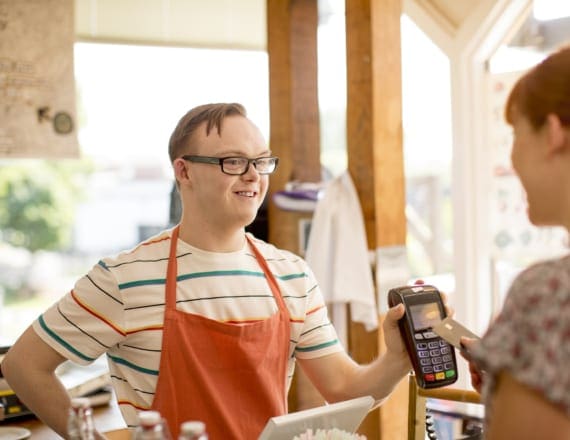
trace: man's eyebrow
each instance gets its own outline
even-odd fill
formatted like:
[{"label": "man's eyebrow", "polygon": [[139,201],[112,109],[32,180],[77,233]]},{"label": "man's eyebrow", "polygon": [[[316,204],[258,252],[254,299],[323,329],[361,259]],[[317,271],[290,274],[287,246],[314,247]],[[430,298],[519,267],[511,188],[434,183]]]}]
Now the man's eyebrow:
[{"label": "man's eyebrow", "polygon": [[[229,150],[219,153],[219,157],[234,157],[238,156],[241,157],[245,157],[244,153],[243,151],[233,150]],[[269,156],[272,154],[271,150],[266,150],[262,152],[261,152],[256,155],[256,157]]]}]

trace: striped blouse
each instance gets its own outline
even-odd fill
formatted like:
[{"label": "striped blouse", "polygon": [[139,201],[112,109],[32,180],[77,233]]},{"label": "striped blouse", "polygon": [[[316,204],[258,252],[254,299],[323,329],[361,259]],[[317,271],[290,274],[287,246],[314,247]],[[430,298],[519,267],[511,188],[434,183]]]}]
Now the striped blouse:
[{"label": "striped blouse", "polygon": [[[134,249],[100,261],[85,276],[78,280],[73,289],[38,318],[32,326],[42,339],[67,359],[80,364],[88,364],[106,352],[113,385],[123,416],[129,426],[137,425],[137,411],[151,408],[159,372],[164,311],[164,295],[171,231],[167,230],[140,244]],[[217,253],[200,250],[179,240],[177,247],[178,272],[177,281],[177,309],[228,323],[240,324],[265,319],[277,312],[278,308],[262,270],[248,245],[238,252]],[[312,272],[300,257],[252,237],[276,279],[290,314],[291,326],[287,386],[291,384],[296,358],[316,358],[343,350],[337,339],[336,333],[329,320],[323,298]]]}]

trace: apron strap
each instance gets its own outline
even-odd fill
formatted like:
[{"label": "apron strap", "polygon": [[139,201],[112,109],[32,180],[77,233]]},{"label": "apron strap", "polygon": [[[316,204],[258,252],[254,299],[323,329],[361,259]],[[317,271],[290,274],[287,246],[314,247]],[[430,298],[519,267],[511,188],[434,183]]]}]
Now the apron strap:
[{"label": "apron strap", "polygon": [[172,230],[168,264],[166,281],[165,292],[165,302],[166,300],[165,308],[172,310],[176,308],[176,297],[177,275],[177,257],[176,255],[178,238],[180,225],[178,225]]},{"label": "apron strap", "polygon": [[273,274],[270,270],[265,259],[261,253],[254,244],[252,239],[246,235],[247,240],[255,256],[265,275],[267,281],[280,310],[286,313],[286,316],[289,316],[288,310],[285,304],[276,280]]}]

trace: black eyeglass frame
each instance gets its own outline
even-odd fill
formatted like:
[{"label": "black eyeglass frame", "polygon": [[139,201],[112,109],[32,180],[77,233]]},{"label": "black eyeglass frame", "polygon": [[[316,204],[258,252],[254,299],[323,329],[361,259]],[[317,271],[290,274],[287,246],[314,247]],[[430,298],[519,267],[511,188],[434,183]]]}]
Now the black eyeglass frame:
[{"label": "black eyeglass frame", "polygon": [[[274,156],[263,156],[251,159],[243,156],[216,157],[192,155],[184,155],[180,158],[191,162],[198,163],[214,164],[219,165],[221,170],[224,174],[238,176],[246,174],[249,170],[250,165],[253,164],[259,174],[264,175],[272,174],[278,166],[279,158]],[[247,160],[247,165],[244,171],[240,173],[227,172],[224,168],[224,161],[229,159],[243,159]],[[274,168],[269,172],[263,172],[258,170],[257,165],[257,161],[263,159],[274,159]]]}]

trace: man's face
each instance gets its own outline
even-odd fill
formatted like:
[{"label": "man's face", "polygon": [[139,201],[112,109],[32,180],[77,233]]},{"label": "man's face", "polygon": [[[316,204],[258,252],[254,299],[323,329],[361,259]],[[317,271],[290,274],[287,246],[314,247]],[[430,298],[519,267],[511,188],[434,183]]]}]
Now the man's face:
[{"label": "man's face", "polygon": [[[201,220],[210,224],[224,229],[231,228],[243,228],[254,220],[258,210],[267,192],[269,175],[260,175],[252,163],[244,175],[229,175],[222,172],[220,165],[197,163],[186,161],[190,187],[189,195],[191,204],[189,214],[201,216]],[[193,138],[190,155],[221,157],[233,157],[238,156],[250,158],[256,158],[270,155],[268,148],[258,128],[247,118],[240,116],[232,116],[224,118],[221,135],[214,129],[206,137],[205,122]]]}]

